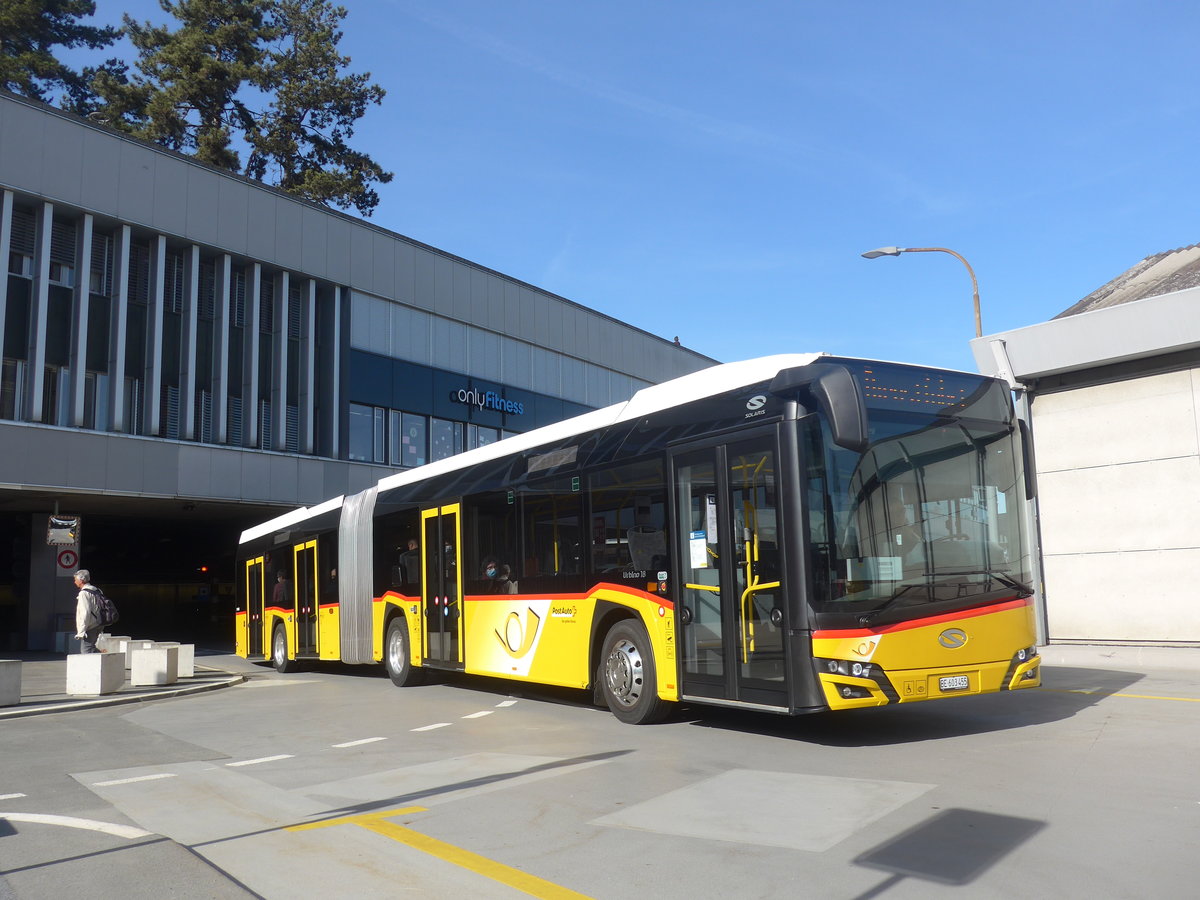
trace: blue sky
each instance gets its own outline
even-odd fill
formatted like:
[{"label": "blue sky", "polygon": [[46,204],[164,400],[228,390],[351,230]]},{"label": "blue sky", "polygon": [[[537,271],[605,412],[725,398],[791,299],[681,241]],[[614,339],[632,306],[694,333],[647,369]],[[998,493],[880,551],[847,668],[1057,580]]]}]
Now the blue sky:
[{"label": "blue sky", "polygon": [[[959,260],[939,252],[864,261],[859,253],[883,245],[949,247],[967,257],[979,278],[984,334],[1045,321],[1148,255],[1200,241],[1200,180],[1193,173],[1200,154],[1200,5],[1158,2],[1012,2],[1002,5],[955,2],[694,2],[529,0],[375,0],[350,4],[341,48],[389,94],[359,125],[355,143],[395,174],[372,220],[377,224],[549,290],[726,362],[770,353],[820,351],[974,370],[968,340],[975,335],[969,276]],[[123,8],[139,18],[162,18],[153,0],[117,4],[98,0],[97,21],[116,22]]]}]

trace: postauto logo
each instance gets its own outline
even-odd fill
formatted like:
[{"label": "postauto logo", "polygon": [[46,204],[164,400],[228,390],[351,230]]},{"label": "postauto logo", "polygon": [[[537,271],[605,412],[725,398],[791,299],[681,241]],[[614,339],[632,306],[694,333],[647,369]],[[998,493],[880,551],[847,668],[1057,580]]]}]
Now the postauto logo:
[{"label": "postauto logo", "polygon": [[948,649],[956,649],[960,648],[966,644],[968,640],[968,636],[966,632],[959,628],[950,628],[941,632],[938,637],[938,641],[940,645]]}]

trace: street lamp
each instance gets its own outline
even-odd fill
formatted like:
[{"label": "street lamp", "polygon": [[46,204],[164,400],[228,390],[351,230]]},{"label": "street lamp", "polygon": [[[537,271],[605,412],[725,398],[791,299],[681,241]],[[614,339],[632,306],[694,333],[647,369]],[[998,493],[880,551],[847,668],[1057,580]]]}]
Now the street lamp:
[{"label": "street lamp", "polygon": [[971,266],[963,256],[951,249],[939,247],[922,247],[904,248],[891,246],[879,248],[862,253],[861,256],[867,259],[874,259],[884,256],[898,256],[902,253],[915,252],[942,252],[950,254],[960,260],[966,268],[971,277],[976,328],[976,336],[981,337],[982,333],[980,303],[976,276]]}]

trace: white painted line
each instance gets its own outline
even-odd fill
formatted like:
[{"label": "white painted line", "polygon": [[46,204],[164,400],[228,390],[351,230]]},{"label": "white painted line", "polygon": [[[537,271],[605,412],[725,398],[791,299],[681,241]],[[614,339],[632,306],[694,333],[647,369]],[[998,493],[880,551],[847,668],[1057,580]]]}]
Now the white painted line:
[{"label": "white painted line", "polygon": [[96,831],[119,837],[134,839],[154,836],[153,833],[138,828],[93,820],[63,816],[43,814],[10,813],[0,812],[0,818],[8,821],[55,825]]},{"label": "white painted line", "polygon": [[385,740],[387,739],[383,737],[373,737],[362,739],[331,745],[335,748],[348,748]]},{"label": "white painted line", "polygon": [[157,780],[176,777],[174,773],[163,773],[157,774],[93,783],[94,787],[119,785]]},{"label": "white painted line", "polygon": [[412,729],[410,730],[413,732],[421,732],[434,730],[451,725],[453,723],[439,723]]},{"label": "white painted line", "polygon": [[510,707],[517,704],[518,700],[510,700],[501,701],[498,705],[497,703],[497,708],[503,708]]},{"label": "white painted line", "polygon": [[466,715],[461,718],[466,719],[475,719],[484,717],[492,714],[495,710],[486,710]]},{"label": "white painted line", "polygon": [[11,793],[9,794],[0,795],[0,800],[17,799],[26,797],[27,795],[23,793]]},{"label": "white painted line", "polygon": [[293,758],[293,755],[287,754],[282,754],[261,758],[230,763],[225,764],[228,767],[238,767],[247,766],[276,761],[291,758]]}]

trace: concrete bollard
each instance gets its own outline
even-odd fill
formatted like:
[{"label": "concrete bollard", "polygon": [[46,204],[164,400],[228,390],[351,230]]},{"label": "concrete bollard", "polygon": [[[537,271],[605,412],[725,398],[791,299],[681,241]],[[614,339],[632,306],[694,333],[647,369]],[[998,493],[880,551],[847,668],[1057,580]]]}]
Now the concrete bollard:
[{"label": "concrete bollard", "polygon": [[167,640],[166,642],[156,642],[154,646],[173,646],[178,648],[178,678],[194,678],[195,671],[194,666],[195,644],[184,644]]},{"label": "concrete bollard", "polygon": [[0,660],[0,707],[19,705],[21,697],[21,660]]},{"label": "concrete bollard", "polygon": [[67,673],[66,694],[73,696],[96,696],[112,693],[120,689],[125,681],[125,672],[122,655],[115,653],[97,653],[93,654],[77,654],[67,657]]},{"label": "concrete bollard", "polygon": [[97,640],[97,649],[103,652],[125,652],[121,642],[130,640],[130,636],[119,636],[102,633]]},{"label": "concrete bollard", "polygon": [[150,640],[136,639],[126,639],[119,642],[119,652],[123,653],[125,657],[125,666],[126,670],[131,670],[132,666],[133,651],[136,649],[147,649],[153,646],[154,641]]},{"label": "concrete bollard", "polygon": [[132,658],[130,673],[130,684],[134,686],[163,685],[176,683],[178,676],[178,661],[179,647],[149,642],[150,647],[132,647],[130,654]]}]

